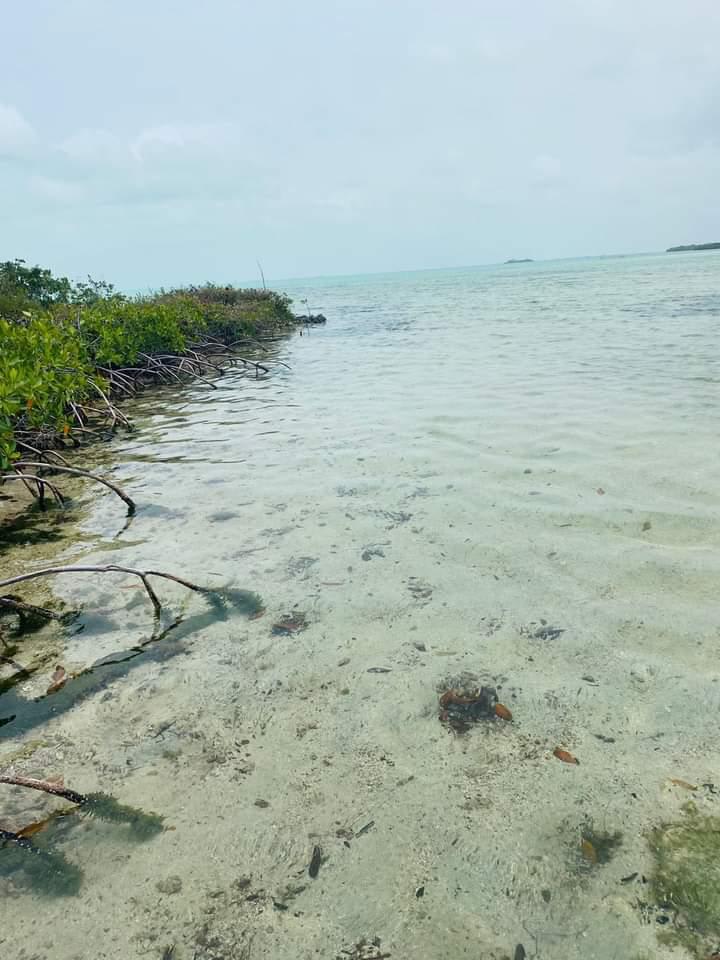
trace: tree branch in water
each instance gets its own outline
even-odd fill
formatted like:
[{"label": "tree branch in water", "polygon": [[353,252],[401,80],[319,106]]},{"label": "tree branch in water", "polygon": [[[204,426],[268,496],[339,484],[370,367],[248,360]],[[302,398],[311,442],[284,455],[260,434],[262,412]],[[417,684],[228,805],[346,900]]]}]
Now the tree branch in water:
[{"label": "tree branch in water", "polygon": [[155,616],[159,617],[162,607],[161,603],[147,577],[154,576],[174,581],[189,589],[199,593],[209,593],[207,589],[184,579],[168,573],[157,571],[143,571],[119,565],[87,566],[63,566],[46,568],[19,575],[5,580],[0,581],[0,589],[18,583],[45,576],[49,576],[66,573],[94,572],[103,573],[126,573],[139,577],[154,607]]}]

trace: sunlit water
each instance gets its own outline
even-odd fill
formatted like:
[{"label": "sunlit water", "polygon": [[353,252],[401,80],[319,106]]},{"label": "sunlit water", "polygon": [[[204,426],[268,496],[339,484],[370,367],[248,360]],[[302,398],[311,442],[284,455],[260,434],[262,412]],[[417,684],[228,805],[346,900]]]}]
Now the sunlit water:
[{"label": "sunlit water", "polygon": [[[152,609],[132,581],[121,576],[57,581],[66,601],[86,605],[83,627],[58,647],[58,661],[75,672],[103,658],[116,659],[35,704],[49,680],[38,676],[1,697],[0,762],[32,740],[43,744],[17,767],[41,777],[60,773],[78,791],[100,790],[165,818],[165,832],[134,843],[126,825],[70,816],[36,838],[65,856],[83,875],[63,897],[41,889],[22,869],[3,881],[2,957],[349,958],[509,957],[592,958],[676,955],[656,942],[657,913],[641,880],[653,870],[646,836],[654,824],[679,817],[689,794],[702,811],[719,811],[718,780],[720,516],[718,494],[720,256],[699,254],[582,260],[293,283],[288,291],[328,315],[328,324],[282,342],[274,355],[290,365],[259,381],[226,374],[214,392],[202,385],[137,404],[138,432],[105,450],[105,466],[138,502],[138,514],[125,528],[121,502],[103,494],[83,525],[94,546],[69,550],[67,559],[168,570],[200,583],[258,591],[268,609],[256,620],[231,611],[223,620],[199,597],[158,581],[158,592],[185,621],[131,659],[123,659],[152,633]],[[439,721],[438,696],[449,686],[473,683],[495,686],[514,721],[486,720],[460,735]],[[4,788],[5,822],[11,830],[53,808],[46,798]],[[581,843],[589,828],[620,839],[607,863],[595,863]],[[272,624],[302,613],[307,629],[277,635]],[[316,878],[307,871],[317,845],[323,856]],[[575,755],[579,766],[554,757],[556,747]]]}]

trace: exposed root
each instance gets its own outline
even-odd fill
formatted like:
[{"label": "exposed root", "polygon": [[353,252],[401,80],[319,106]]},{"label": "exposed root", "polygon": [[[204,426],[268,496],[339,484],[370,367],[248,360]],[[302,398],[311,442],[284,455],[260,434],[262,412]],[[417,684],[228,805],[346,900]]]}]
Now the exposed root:
[{"label": "exposed root", "polygon": [[68,573],[92,572],[103,573],[109,573],[116,572],[129,574],[139,577],[153,605],[156,618],[160,616],[162,606],[147,577],[154,576],[174,581],[191,590],[201,593],[208,593],[207,589],[174,575],[158,571],[143,571],[119,565],[89,566],[82,565],[80,566],[68,566],[50,567],[23,574],[4,580],[0,581],[0,588],[40,577]]},{"label": "exposed root", "polygon": [[64,465],[69,467],[70,463],[61,454],[54,450],[50,449],[43,450],[23,441],[16,440],[16,446],[35,455],[38,459],[43,461],[47,458],[51,456],[57,459]]},{"label": "exposed root", "polygon": [[125,502],[128,507],[128,516],[135,513],[136,506],[133,500],[118,486],[106,479],[88,471],[68,466],[21,460],[14,463],[14,467],[46,468],[51,470],[89,478],[107,487]]},{"label": "exposed root", "polygon": [[18,472],[13,474],[4,474],[0,475],[0,483],[16,480],[20,480],[32,491],[27,481],[32,481],[38,485],[38,490],[37,497],[40,507],[44,509],[45,496],[43,487],[47,486],[58,504],[62,506],[65,501],[59,489],[52,483],[46,479],[33,475]]}]

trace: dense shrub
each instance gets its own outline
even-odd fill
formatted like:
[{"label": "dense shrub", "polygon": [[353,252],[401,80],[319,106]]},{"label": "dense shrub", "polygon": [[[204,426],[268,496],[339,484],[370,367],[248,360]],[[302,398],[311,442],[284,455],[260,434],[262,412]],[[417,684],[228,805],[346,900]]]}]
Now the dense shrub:
[{"label": "dense shrub", "polygon": [[204,333],[209,336],[228,344],[245,337],[252,337],[262,331],[270,331],[290,326],[295,321],[290,307],[292,301],[285,295],[262,289],[243,289],[212,284],[192,286],[158,294],[156,298],[157,302],[170,303],[189,299],[196,303],[202,312],[205,322]]},{"label": "dense shrub", "polygon": [[142,354],[167,353],[180,353],[185,350],[189,340],[200,335],[204,327],[203,315],[197,305],[187,298],[180,298],[169,303],[102,300],[80,312],[79,331],[94,362],[100,366],[132,366]]},{"label": "dense shrub", "polygon": [[102,385],[102,379],[96,374],[83,342],[74,326],[48,317],[34,317],[21,324],[0,318],[0,466],[7,467],[15,452],[14,437],[15,430],[49,428],[66,434],[70,427],[67,415],[71,405],[80,403],[95,391],[93,384]]}]

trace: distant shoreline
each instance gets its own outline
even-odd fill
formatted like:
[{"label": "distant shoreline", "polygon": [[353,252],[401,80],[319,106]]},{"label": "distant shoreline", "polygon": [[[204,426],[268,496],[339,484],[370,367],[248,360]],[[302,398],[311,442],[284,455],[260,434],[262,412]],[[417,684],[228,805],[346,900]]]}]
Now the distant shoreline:
[{"label": "distant shoreline", "polygon": [[667,248],[666,252],[686,252],[697,251],[720,250],[720,242],[712,242],[708,243],[681,245]]}]

